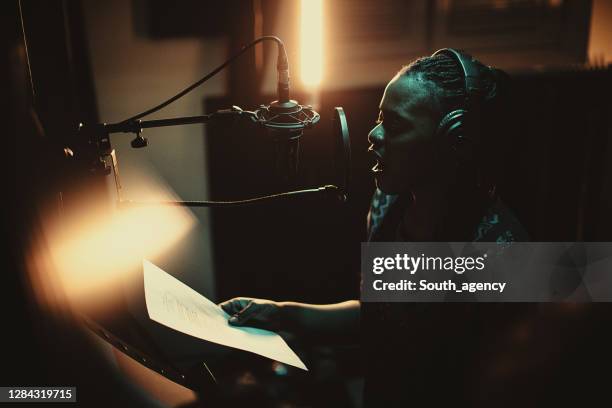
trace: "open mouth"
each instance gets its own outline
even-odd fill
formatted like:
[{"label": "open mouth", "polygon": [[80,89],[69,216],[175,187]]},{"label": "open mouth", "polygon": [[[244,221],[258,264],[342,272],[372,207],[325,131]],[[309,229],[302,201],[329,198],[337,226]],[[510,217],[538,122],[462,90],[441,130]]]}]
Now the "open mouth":
[{"label": "open mouth", "polygon": [[378,174],[382,173],[384,168],[382,158],[380,154],[374,149],[374,145],[372,145],[368,148],[368,152],[373,156],[376,161],[375,165],[373,166],[371,170],[374,174]]},{"label": "open mouth", "polygon": [[374,173],[382,173],[383,171],[383,167],[382,163],[378,160],[377,160],[375,165],[372,167],[371,171]]}]

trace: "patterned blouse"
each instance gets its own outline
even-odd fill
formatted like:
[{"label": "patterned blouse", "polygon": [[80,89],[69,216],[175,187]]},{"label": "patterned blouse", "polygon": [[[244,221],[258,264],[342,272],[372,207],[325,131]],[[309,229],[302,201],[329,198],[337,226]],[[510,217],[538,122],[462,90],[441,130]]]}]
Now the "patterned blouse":
[{"label": "patterned blouse", "polygon": [[[530,305],[519,305],[468,303],[380,303],[362,302],[362,341],[366,374],[364,394],[364,407],[453,406],[474,406],[474,393],[465,385],[465,381],[485,381],[479,369],[479,360],[491,341],[497,329],[487,322],[508,322],[525,313],[530,313]],[[402,218],[411,200],[401,196],[386,194],[377,189],[374,194],[368,216],[368,240],[381,242],[406,241],[402,228]],[[509,243],[529,240],[526,231],[507,207],[497,198],[484,214],[474,231],[474,241]]]}]

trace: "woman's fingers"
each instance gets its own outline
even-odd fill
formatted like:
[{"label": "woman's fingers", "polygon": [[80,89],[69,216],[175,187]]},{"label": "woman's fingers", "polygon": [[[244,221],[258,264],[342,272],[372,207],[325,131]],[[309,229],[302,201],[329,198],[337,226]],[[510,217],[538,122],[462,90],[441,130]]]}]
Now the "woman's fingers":
[{"label": "woman's fingers", "polygon": [[219,304],[219,305],[225,312],[229,314],[228,323],[233,326],[247,326],[270,330],[277,330],[279,325],[277,309],[276,303],[268,300],[249,298],[235,298]]},{"label": "woman's fingers", "polygon": [[226,312],[231,315],[238,313],[246,307],[251,301],[251,299],[245,298],[233,298],[218,305]]},{"label": "woman's fingers", "polygon": [[259,309],[255,303],[251,301],[241,310],[229,318],[229,323],[233,325],[240,326],[244,325],[248,323],[252,320],[254,320],[250,323],[256,323],[256,319],[252,319],[256,314],[258,309]]}]

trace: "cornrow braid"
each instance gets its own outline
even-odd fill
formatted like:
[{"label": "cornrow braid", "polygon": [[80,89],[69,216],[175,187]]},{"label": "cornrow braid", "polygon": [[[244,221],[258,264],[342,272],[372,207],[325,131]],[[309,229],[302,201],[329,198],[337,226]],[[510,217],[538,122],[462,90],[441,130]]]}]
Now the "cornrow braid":
[{"label": "cornrow braid", "polygon": [[[399,73],[403,75],[417,75],[424,80],[432,81],[438,88],[440,92],[439,99],[443,112],[447,113],[455,109],[464,108],[465,94],[465,82],[461,68],[455,60],[447,55],[443,54],[419,58],[407,66],[403,67]],[[496,92],[496,88],[495,73],[487,67],[479,62],[476,62],[480,72],[480,81],[483,88],[484,100],[489,100],[495,96]]]}]

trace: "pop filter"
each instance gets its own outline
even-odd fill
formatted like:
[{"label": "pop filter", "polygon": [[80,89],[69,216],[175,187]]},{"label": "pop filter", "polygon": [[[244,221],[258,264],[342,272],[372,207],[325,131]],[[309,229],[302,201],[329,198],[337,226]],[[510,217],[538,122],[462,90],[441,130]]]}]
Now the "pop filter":
[{"label": "pop filter", "polygon": [[348,196],[348,191],[350,180],[351,158],[350,140],[346,116],[342,107],[334,107],[333,122],[334,154],[333,158],[335,173],[335,179],[336,183],[346,200]]}]

